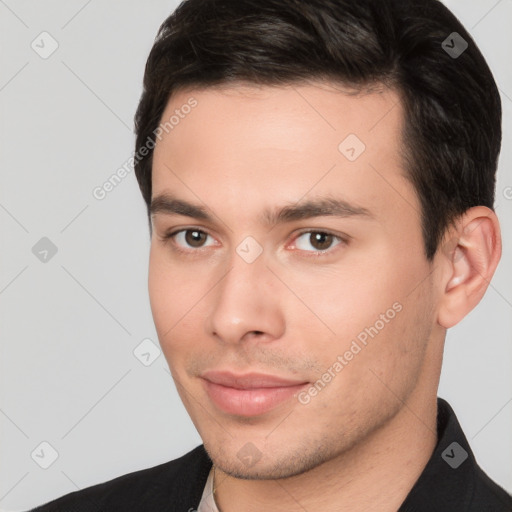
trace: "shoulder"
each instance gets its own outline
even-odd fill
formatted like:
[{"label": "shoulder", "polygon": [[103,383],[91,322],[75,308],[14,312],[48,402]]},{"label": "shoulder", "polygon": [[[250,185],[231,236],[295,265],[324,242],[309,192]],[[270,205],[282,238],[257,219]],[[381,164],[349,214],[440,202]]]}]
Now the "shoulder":
[{"label": "shoulder", "polygon": [[121,510],[139,511],[150,510],[157,512],[161,510],[168,510],[170,504],[175,505],[173,509],[187,511],[199,502],[211,465],[212,464],[202,444],[181,457],[159,465],[120,476],[111,480],[77,491],[68,494],[31,510],[28,512],[105,512]]}]

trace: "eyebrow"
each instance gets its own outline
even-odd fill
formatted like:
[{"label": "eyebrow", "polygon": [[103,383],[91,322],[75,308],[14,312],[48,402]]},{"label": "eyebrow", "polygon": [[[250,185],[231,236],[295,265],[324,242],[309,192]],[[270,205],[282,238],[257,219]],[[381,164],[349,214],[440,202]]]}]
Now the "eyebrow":
[{"label": "eyebrow", "polygon": [[[323,216],[328,216],[344,218],[355,217],[374,219],[374,215],[364,207],[352,205],[343,199],[327,197],[318,198],[291,205],[286,205],[280,208],[266,209],[260,217],[261,224],[272,226],[289,222]],[[169,194],[162,194],[155,197],[151,202],[149,211],[152,217],[158,214],[173,215],[179,215],[214,223],[214,218],[205,207],[179,199]]]}]

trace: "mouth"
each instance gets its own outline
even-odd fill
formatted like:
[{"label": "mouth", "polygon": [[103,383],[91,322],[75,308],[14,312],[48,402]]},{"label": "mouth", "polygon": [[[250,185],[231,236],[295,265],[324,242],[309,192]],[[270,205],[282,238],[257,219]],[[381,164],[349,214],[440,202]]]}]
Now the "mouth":
[{"label": "mouth", "polygon": [[306,381],[293,380],[273,375],[254,373],[239,375],[224,371],[209,371],[201,375],[203,386],[211,401],[223,412],[234,415],[250,417],[263,414],[275,408],[290,399],[304,388],[310,384]]}]

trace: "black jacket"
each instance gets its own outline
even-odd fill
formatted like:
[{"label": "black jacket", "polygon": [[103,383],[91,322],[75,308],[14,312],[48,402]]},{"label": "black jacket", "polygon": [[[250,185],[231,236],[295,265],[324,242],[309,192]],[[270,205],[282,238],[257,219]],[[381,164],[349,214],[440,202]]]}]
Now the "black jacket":
[{"label": "black jacket", "polygon": [[[212,463],[202,444],[181,457],[154,467],[134,472],[69,494],[34,509],[28,512],[189,512],[197,510]],[[512,497],[489,478],[477,464],[453,410],[443,399],[438,398],[438,443],[430,459],[416,483],[397,512],[512,512]]]}]

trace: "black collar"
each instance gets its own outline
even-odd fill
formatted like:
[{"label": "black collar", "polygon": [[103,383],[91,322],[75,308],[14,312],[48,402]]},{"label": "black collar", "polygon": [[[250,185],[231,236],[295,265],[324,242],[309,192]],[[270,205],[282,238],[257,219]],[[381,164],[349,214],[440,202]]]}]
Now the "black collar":
[{"label": "black collar", "polygon": [[398,512],[467,512],[475,510],[479,512],[488,511],[512,511],[512,499],[496,484],[490,480],[478,465],[455,414],[453,410],[445,400],[438,398],[437,428],[438,436],[437,444],[429,461],[418,479],[401,506]]}]

